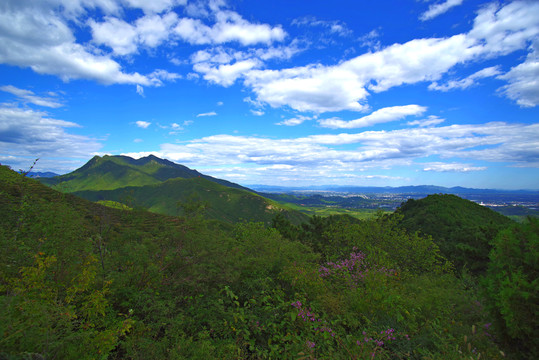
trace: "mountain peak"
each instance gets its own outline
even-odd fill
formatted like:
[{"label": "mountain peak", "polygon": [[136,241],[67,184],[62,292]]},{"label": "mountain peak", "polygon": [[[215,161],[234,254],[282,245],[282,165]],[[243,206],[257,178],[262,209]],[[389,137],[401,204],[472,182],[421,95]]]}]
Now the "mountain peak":
[{"label": "mountain peak", "polygon": [[197,171],[165,159],[162,159],[152,154],[138,159],[123,155],[105,155],[102,157],[96,155],[83,166],[71,173],[54,178],[46,183],[50,185],[57,185],[64,182],[64,187],[68,187],[70,191],[93,190],[111,190],[131,186],[155,185],[170,179],[179,178],[187,179],[201,177],[213,182],[230,187],[250,191],[252,190],[226,180],[215,178],[202,174]]}]

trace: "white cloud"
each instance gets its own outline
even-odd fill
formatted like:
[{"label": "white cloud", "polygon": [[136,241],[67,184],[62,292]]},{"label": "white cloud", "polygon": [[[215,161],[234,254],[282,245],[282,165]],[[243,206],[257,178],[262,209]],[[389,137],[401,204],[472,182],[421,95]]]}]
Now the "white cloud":
[{"label": "white cloud", "polygon": [[173,82],[178,79],[180,79],[183,77],[180,75],[175,73],[171,73],[165,70],[160,69],[156,69],[151,73],[147,75],[147,77],[152,85],[157,86],[158,86],[162,85],[163,81]]},{"label": "white cloud", "polygon": [[[253,70],[246,74],[246,84],[252,87],[259,101],[267,103],[273,107],[288,106],[299,111],[327,112],[344,110],[361,111],[368,107],[364,104],[370,91],[381,92],[395,86],[439,79],[440,75],[456,64],[473,57],[479,50],[474,48],[463,34],[444,39],[427,39],[413,40],[404,44],[396,44],[375,53],[367,53],[334,66],[315,65],[281,70]],[[441,52],[445,56],[438,56]]]},{"label": "white cloud", "polygon": [[429,20],[438,16],[446,12],[453,7],[458,6],[462,4],[463,0],[445,0],[445,2],[438,3],[430,5],[428,10],[420,16],[420,20],[424,21]]},{"label": "white cloud", "polygon": [[449,81],[445,84],[439,85],[436,81],[429,85],[428,90],[436,90],[445,92],[454,89],[466,89],[474,85],[478,82],[475,80],[496,76],[501,74],[500,66],[494,66],[480,70],[473,74],[463,79],[459,80],[453,80]]},{"label": "white cloud", "polygon": [[[484,162],[507,162],[520,167],[539,167],[539,124],[527,125],[495,122],[479,125],[454,125],[439,127],[412,128],[390,131],[366,131],[358,133],[326,134],[295,138],[275,139],[253,136],[214,135],[177,144],[162,144],[158,153],[163,157],[201,169],[223,169],[221,173],[247,175],[242,181],[246,183],[257,183],[257,179],[271,179],[271,183],[280,182],[313,183],[323,178],[329,182],[335,181],[341,183],[346,179],[364,179],[362,176],[373,176],[380,180],[378,171],[388,171],[400,167],[414,168],[427,171],[447,171],[458,172],[486,170]],[[442,161],[427,163],[423,161],[436,156]],[[473,164],[478,160],[482,165]],[[468,159],[469,163],[460,159]]]},{"label": "white cloud", "polygon": [[417,120],[407,122],[407,125],[412,126],[426,127],[430,127],[436,125],[437,125],[445,121],[446,120],[433,115],[429,115],[427,119]]},{"label": "white cloud", "polygon": [[508,84],[499,90],[509,98],[516,101],[521,107],[534,107],[539,105],[539,55],[538,44],[535,49],[528,54],[526,61],[512,68],[509,72],[498,77],[499,78],[508,81]]},{"label": "white cloud", "polygon": [[92,31],[92,37],[94,42],[99,45],[105,45],[111,48],[118,55],[125,55],[133,53],[137,51],[137,32],[135,27],[120,19],[113,17],[107,17],[104,22],[98,23],[91,19],[87,22]]},{"label": "white cloud", "polygon": [[48,113],[15,107],[0,106],[0,154],[19,157],[48,158],[55,158],[69,156],[75,158],[86,158],[100,149],[101,145],[95,140],[88,137],[69,133],[66,129],[80,127],[77,123],[49,118]]},{"label": "white cloud", "polygon": [[308,16],[292,20],[292,25],[300,26],[319,27],[326,28],[329,33],[335,34],[341,36],[348,36],[352,34],[352,31],[348,28],[346,24],[340,21],[336,20],[332,21],[322,20],[316,18],[312,16]]},{"label": "white cloud", "polygon": [[217,113],[213,111],[211,112],[197,114],[197,117],[201,117],[216,116],[217,114]]},{"label": "white cloud", "polygon": [[373,29],[375,30],[372,30],[368,33],[358,38],[358,40],[361,44],[361,46],[366,47],[375,51],[379,51],[381,47],[381,43],[379,39],[380,35],[378,31],[379,30]]},{"label": "white cloud", "polygon": [[[191,163],[197,166],[245,166],[252,164],[267,166],[277,164],[326,171],[360,171],[365,169],[380,168],[391,169],[392,167],[408,165],[419,159],[437,156],[443,159],[465,158],[491,162],[508,162],[521,166],[539,166],[539,124],[528,125],[499,123],[477,125],[454,125],[439,127],[412,128],[389,131],[368,131],[351,134],[345,133],[333,135],[327,134],[295,138],[275,139],[227,135],[215,135],[189,141],[182,144],[162,144],[159,154],[175,161]],[[344,145],[355,145],[355,147],[343,148]]]},{"label": "white cloud", "polygon": [[325,67],[318,65],[309,66],[278,70],[254,70],[246,73],[245,85],[251,86],[257,97],[257,101],[266,103],[273,107],[287,106],[298,111],[306,111],[321,112],[345,110],[361,111],[368,108],[358,102],[364,100],[368,94],[364,87],[364,82],[359,80],[356,74],[343,66]]},{"label": "white cloud", "polygon": [[169,10],[176,6],[181,5],[186,5],[187,0],[152,0],[150,1],[146,0],[122,0],[126,2],[130,7],[142,9],[146,13],[160,13],[166,10]]},{"label": "white cloud", "polygon": [[135,139],[132,141],[135,143],[141,143],[145,140],[141,139],[137,139],[139,138]]},{"label": "white cloud", "polygon": [[138,94],[143,97],[145,96],[144,93],[144,88],[141,86],[137,84],[136,86],[136,90],[137,94]]},{"label": "white cloud", "polygon": [[246,72],[260,65],[260,63],[255,59],[249,60],[238,61],[232,64],[221,64],[216,67],[209,63],[205,62],[196,63],[192,68],[196,71],[203,74],[204,79],[213,83],[228,87],[234,84],[234,82]]},{"label": "white cloud", "polygon": [[405,106],[396,106],[383,108],[376,111],[371,114],[355,120],[345,121],[338,119],[325,119],[317,121],[322,127],[335,128],[347,128],[347,129],[371,126],[380,123],[384,123],[403,119],[408,116],[423,114],[427,109],[426,107],[415,105],[407,105]]},{"label": "white cloud", "polygon": [[238,14],[231,11],[219,10],[214,14],[215,18],[215,24],[211,27],[204,24],[200,19],[184,18],[180,19],[174,29],[175,34],[183,40],[192,44],[222,44],[228,42],[238,42],[245,46],[260,44],[264,44],[268,45],[276,41],[283,41],[286,36],[286,32],[279,26],[272,27],[266,24],[254,24],[247,21]]},{"label": "white cloud", "polygon": [[369,52],[332,66],[318,64],[279,70],[260,70],[254,69],[245,74],[245,85],[251,87],[259,102],[268,104],[273,107],[287,106],[298,111],[322,112],[348,110],[359,111],[367,109],[366,100],[370,93],[386,91],[393,87],[421,82],[436,82],[446,73],[457,65],[492,58],[526,48],[528,43],[539,36],[539,2],[517,1],[501,7],[495,4],[481,9],[475,19],[472,30],[465,34],[459,34],[446,38],[429,38],[412,40],[402,44],[395,44],[375,52]]},{"label": "white cloud", "polygon": [[262,66],[264,61],[275,59],[288,59],[301,50],[294,43],[289,46],[274,47],[251,49],[247,51],[237,51],[220,47],[197,51],[190,57],[193,64],[193,69],[199,73],[203,74],[205,80],[227,87],[232,85],[238,78],[242,77],[251,70]]},{"label": "white cloud", "polygon": [[473,28],[466,36],[480,44],[483,55],[487,57],[494,57],[508,54],[514,51],[526,48],[528,43],[536,39],[539,34],[539,2],[535,1],[515,1],[501,7],[496,3],[492,3],[479,11],[475,19]]},{"label": "white cloud", "polygon": [[148,128],[151,124],[151,122],[143,121],[136,121],[136,126],[137,126],[144,129]]},{"label": "white cloud", "polygon": [[[35,93],[29,90],[20,89],[14,86],[10,85],[0,86],[0,91],[8,92],[18,97],[19,100],[26,103],[31,103],[35,105],[53,108],[58,108],[64,106],[58,100],[52,97],[44,97],[35,95]],[[54,96],[55,94],[51,95]]]},{"label": "white cloud", "polygon": [[36,7],[23,4],[13,10],[9,9],[0,13],[0,41],[3,45],[0,49],[0,63],[30,68],[37,73],[55,75],[66,81],[77,79],[89,79],[105,84],[138,84],[150,86],[160,85],[160,82],[138,73],[126,73],[122,71],[120,64],[105,55],[95,54],[93,50],[75,42],[76,40],[66,21],[50,8],[40,8],[49,3],[45,2]]},{"label": "white cloud", "polygon": [[163,15],[146,15],[136,20],[133,25],[115,17],[106,17],[104,21],[99,23],[91,19],[87,22],[92,31],[93,42],[99,45],[105,45],[111,48],[115,54],[120,56],[132,54],[138,52],[138,47],[143,46],[150,48],[154,48],[160,45],[169,38],[173,28],[179,19],[175,13],[171,12]]},{"label": "white cloud", "polygon": [[423,171],[444,172],[464,172],[479,171],[483,171],[487,169],[487,167],[481,166],[473,166],[469,164],[453,163],[448,163],[436,162],[434,163],[429,163],[424,165]]},{"label": "white cloud", "polygon": [[256,116],[262,116],[266,113],[264,111],[260,110],[250,110],[251,113]]},{"label": "white cloud", "polygon": [[307,116],[299,115],[293,118],[287,119],[275,124],[277,125],[294,126],[302,124],[303,122],[315,119],[317,117],[313,117]]}]

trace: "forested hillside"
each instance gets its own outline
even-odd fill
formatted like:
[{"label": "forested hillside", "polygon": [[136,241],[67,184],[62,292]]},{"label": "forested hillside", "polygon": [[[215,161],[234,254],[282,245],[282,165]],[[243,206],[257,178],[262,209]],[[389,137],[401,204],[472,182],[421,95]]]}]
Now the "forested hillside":
[{"label": "forested hillside", "polygon": [[282,215],[275,217],[272,226],[250,222],[227,223],[206,218],[194,198],[188,214],[173,217],[155,214],[136,207],[131,210],[114,209],[56,191],[1,166],[0,175],[0,359],[420,359],[534,359],[537,355],[536,324],[533,314],[537,314],[537,221],[511,225],[494,237],[484,288],[476,277],[462,278],[431,236],[403,228],[398,217],[381,215],[371,220],[360,221],[346,216],[314,217],[298,226]]},{"label": "forested hillside", "polygon": [[488,208],[452,195],[437,194],[418,200],[410,199],[397,210],[396,214],[401,216],[400,225],[411,232],[419,231],[424,234],[432,236],[442,252],[459,270],[465,267],[473,273],[484,273],[488,267],[489,256],[492,246],[492,241],[499,231],[513,223],[510,219]]},{"label": "forested hillside", "polygon": [[52,178],[43,178],[39,180],[57,190],[74,194],[92,201],[108,204],[112,201],[117,205],[129,208],[143,208],[150,211],[166,215],[185,215],[193,210],[193,206],[199,211],[204,213],[206,217],[232,223],[242,220],[262,221],[268,225],[276,214],[281,213],[296,224],[308,220],[306,215],[271,200],[267,199],[240,185],[224,180],[205,175],[181,165],[151,155],[140,159],[135,159],[125,156],[110,156],[106,155],[102,157],[96,156],[80,168],[68,174]]}]

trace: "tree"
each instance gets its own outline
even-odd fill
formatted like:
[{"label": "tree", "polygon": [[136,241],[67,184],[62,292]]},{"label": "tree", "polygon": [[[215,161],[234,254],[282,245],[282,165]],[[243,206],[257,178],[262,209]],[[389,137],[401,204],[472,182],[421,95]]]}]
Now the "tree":
[{"label": "tree", "polygon": [[498,327],[509,346],[531,359],[539,359],[539,342],[536,332],[539,327],[539,219],[529,218],[527,223],[517,224],[499,232],[493,243],[493,248],[490,254],[490,262],[485,280],[491,309],[498,320]]}]

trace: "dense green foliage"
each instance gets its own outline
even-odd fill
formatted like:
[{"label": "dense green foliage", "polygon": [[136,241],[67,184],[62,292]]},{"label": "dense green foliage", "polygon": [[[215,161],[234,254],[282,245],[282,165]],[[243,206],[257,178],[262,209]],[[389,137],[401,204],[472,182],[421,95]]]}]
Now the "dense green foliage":
[{"label": "dense green foliage", "polygon": [[453,195],[430,195],[423,199],[417,200],[410,199],[396,211],[396,216],[401,216],[400,225],[411,232],[419,231],[424,234],[431,235],[445,257],[451,260],[457,269],[465,268],[475,274],[484,273],[487,267],[489,253],[492,247],[491,242],[498,232],[512,223],[510,219],[487,208]]},{"label": "dense green foliage", "polygon": [[82,191],[73,193],[91,201],[109,200],[120,203],[126,204],[130,207],[139,207],[154,212],[167,215],[185,215],[184,204],[194,199],[205,204],[205,213],[207,217],[232,223],[247,219],[269,223],[276,214],[281,213],[296,223],[305,221],[308,217],[299,212],[288,209],[274,202],[254,193],[221,185],[203,178],[193,178],[189,179],[175,178],[159,184],[134,187],[126,187],[113,190],[91,191]]},{"label": "dense green foliage", "polygon": [[496,324],[504,335],[504,340],[512,349],[523,351],[533,359],[539,358],[539,339],[535,333],[539,327],[539,219],[529,218],[527,222],[522,224],[516,224],[509,228],[499,232],[494,241],[487,275],[485,281],[491,308],[496,316]]},{"label": "dense green foliage", "polygon": [[[456,277],[449,262],[442,256],[433,238],[402,229],[397,218],[381,214],[372,220],[360,221],[349,216],[314,217],[302,225],[295,225],[283,216],[276,217],[272,228],[261,223],[243,222],[232,224],[207,219],[205,203],[195,196],[183,202],[184,215],[177,217],[159,215],[134,207],[130,210],[115,209],[57,192],[0,166],[0,349],[0,358],[11,359],[43,358],[70,359],[435,359],[503,359],[496,338],[487,328],[491,321],[473,280]],[[516,352],[511,358],[522,358]]]}]

